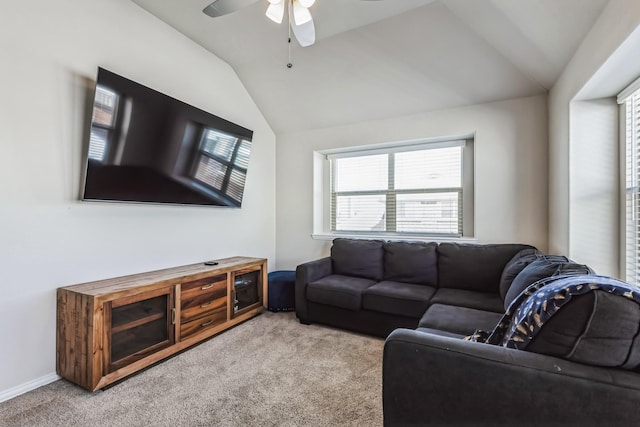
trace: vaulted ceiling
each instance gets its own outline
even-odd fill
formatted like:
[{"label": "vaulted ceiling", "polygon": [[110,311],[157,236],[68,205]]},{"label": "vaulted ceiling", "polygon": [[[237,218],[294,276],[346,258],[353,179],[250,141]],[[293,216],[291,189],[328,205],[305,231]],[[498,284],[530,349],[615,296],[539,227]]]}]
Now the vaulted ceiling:
[{"label": "vaulted ceiling", "polygon": [[293,40],[291,47],[293,68],[288,68],[288,30],[286,24],[275,24],[264,16],[268,2],[263,0],[226,16],[211,18],[201,11],[214,0],[131,0],[225,61],[233,68],[276,133],[313,129],[406,115],[433,110],[541,94],[550,89],[609,0],[395,0],[373,1],[349,0],[317,0],[311,9],[316,29],[316,44],[302,49]]}]

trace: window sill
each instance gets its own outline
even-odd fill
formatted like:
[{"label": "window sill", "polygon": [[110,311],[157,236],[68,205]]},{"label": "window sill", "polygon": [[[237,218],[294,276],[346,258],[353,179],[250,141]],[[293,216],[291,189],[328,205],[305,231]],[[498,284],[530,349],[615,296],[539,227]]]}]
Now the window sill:
[{"label": "window sill", "polygon": [[415,241],[430,242],[446,242],[469,243],[477,243],[476,239],[472,237],[453,237],[431,236],[401,235],[395,235],[391,234],[387,235],[382,235],[349,234],[339,233],[341,234],[327,233],[315,233],[310,236],[315,240],[323,240],[330,241],[336,238],[368,239],[387,240]]}]

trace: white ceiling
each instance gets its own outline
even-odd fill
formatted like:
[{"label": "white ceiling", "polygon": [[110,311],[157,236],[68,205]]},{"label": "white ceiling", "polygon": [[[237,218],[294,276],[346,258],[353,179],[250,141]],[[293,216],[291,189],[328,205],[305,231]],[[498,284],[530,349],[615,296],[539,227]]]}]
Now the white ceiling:
[{"label": "white ceiling", "polygon": [[264,0],[231,14],[214,19],[201,12],[213,0],[131,0],[230,64],[276,133],[313,129],[412,114],[432,110],[540,94],[549,90],[606,4],[608,0],[397,0],[375,1],[347,0],[317,0],[311,10],[315,23],[317,40],[314,46],[302,48],[292,41],[292,69],[285,67],[288,61],[287,26],[273,23],[263,15],[268,1]]}]

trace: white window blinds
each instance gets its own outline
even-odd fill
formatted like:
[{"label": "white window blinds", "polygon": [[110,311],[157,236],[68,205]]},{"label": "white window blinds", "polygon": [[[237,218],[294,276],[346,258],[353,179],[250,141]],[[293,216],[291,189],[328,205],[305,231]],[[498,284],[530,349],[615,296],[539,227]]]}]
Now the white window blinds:
[{"label": "white window blinds", "polygon": [[626,209],[625,216],[625,241],[626,263],[626,280],[636,284],[640,278],[640,223],[639,206],[640,194],[639,190],[640,174],[640,159],[639,155],[640,141],[640,90],[637,90],[623,100],[625,107],[625,176]]},{"label": "white window blinds", "polygon": [[449,141],[444,143],[340,153],[336,155],[330,155],[330,211],[331,231],[336,232],[376,234],[420,234],[455,237],[462,236],[463,216],[463,153],[464,141]]}]

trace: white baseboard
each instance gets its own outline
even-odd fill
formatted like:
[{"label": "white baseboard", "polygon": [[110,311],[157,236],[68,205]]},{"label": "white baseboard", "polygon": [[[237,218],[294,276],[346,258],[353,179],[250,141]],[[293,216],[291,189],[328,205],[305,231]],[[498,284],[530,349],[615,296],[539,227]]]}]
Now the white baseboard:
[{"label": "white baseboard", "polygon": [[0,403],[11,399],[25,393],[40,387],[51,383],[62,378],[54,372],[33,380],[27,382],[17,386],[4,391],[0,391]]}]

